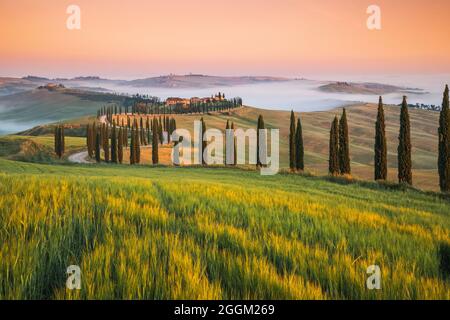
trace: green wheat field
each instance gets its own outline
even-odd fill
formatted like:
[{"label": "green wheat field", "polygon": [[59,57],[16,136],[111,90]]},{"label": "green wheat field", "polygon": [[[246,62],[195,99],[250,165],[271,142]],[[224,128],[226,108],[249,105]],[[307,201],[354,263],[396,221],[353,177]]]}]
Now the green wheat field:
[{"label": "green wheat field", "polygon": [[[349,183],[342,179],[321,178],[290,174],[264,177],[255,171],[223,168],[188,168],[106,165],[51,165],[0,160],[0,299],[450,299],[450,202],[437,194],[402,187],[365,182]],[[66,268],[71,264],[80,265],[82,289],[71,291],[66,288]],[[381,290],[368,290],[366,286],[366,268],[371,265],[379,265],[381,269]]]}]

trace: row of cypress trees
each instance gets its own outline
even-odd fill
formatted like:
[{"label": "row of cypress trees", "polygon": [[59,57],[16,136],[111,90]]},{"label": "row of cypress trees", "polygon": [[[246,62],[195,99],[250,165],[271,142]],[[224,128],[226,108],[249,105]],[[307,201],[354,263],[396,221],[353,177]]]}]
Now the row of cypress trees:
[{"label": "row of cypress trees", "polygon": [[[442,192],[450,192],[450,123],[449,90],[448,85],[446,85],[443,96],[442,108],[440,113],[438,133],[439,141],[438,166],[440,188]],[[330,174],[338,174],[338,167],[341,174],[350,173],[350,163],[348,137],[348,131],[345,108],[339,124],[336,116],[332,123],[330,133],[329,170]],[[411,185],[413,184],[412,168],[412,155],[411,132],[410,120],[407,99],[405,95],[401,104],[400,117],[400,121],[399,140],[397,152],[398,170],[398,182]],[[375,125],[374,166],[374,180],[386,180],[388,175],[386,130],[383,101],[380,96],[378,106],[377,119]]]},{"label": "row of cypress trees", "polygon": [[300,117],[299,116],[296,122],[294,111],[291,111],[290,122],[289,147],[289,161],[291,170],[297,170],[304,171],[304,148],[303,139],[302,126]]},{"label": "row of cypress trees", "polygon": [[[404,95],[400,112],[400,121],[399,142],[397,151],[398,157],[398,182],[412,185],[412,160],[411,153],[412,149],[411,142],[411,138],[410,121],[408,108],[407,97]],[[374,163],[374,180],[386,180],[388,172],[387,159],[387,151],[386,130],[383,104],[382,97],[380,97],[378,106],[377,119],[375,125]]]},{"label": "row of cypress trees", "polygon": [[60,158],[64,155],[65,149],[65,137],[64,126],[60,125],[55,127],[54,132],[54,150],[56,155]]}]

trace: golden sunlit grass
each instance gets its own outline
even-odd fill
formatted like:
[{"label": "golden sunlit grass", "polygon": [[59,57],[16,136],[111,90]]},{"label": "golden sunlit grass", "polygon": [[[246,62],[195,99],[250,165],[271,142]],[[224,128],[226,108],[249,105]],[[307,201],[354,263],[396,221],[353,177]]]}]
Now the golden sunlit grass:
[{"label": "golden sunlit grass", "polygon": [[[450,246],[450,202],[435,195],[407,189],[403,191],[387,190],[375,184],[340,184],[313,177],[297,175],[260,176],[257,172],[216,168],[169,168],[142,166],[78,165],[46,165],[0,160],[0,298],[5,299],[86,299],[356,299],[450,299],[450,281],[442,249]],[[65,269],[71,264],[80,265],[82,272],[82,290],[70,291],[65,288]],[[382,289],[377,291],[366,289],[367,267],[374,264],[379,265],[382,272]]]}]

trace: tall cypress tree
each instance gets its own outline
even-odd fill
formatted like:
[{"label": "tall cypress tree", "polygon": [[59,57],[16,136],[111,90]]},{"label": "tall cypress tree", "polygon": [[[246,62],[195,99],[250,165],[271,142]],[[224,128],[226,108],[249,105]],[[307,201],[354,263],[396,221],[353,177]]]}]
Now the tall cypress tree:
[{"label": "tall cypress tree", "polygon": [[116,127],[115,123],[114,123],[111,136],[111,161],[114,163],[118,163],[118,155],[117,136]]},{"label": "tall cypress tree", "polygon": [[55,126],[54,137],[54,142],[55,154],[60,158],[62,158],[63,155],[65,150],[65,144],[64,127],[62,126],[57,126],[56,128]]},{"label": "tall cypress tree", "polygon": [[439,138],[439,145],[438,164],[439,178],[440,188],[442,192],[450,192],[450,119],[449,96],[449,89],[447,84],[444,92],[443,99],[442,108],[440,113],[438,134]]},{"label": "tall cypress tree", "polygon": [[101,160],[101,146],[100,148],[101,142],[101,137],[100,132],[98,129],[95,136],[95,156],[96,162],[100,162]]},{"label": "tall cypress tree", "polygon": [[406,183],[412,186],[412,166],[411,153],[410,126],[408,107],[406,97],[404,95],[401,109],[400,120],[399,147],[398,145],[398,177],[399,183]]},{"label": "tall cypress tree", "polygon": [[109,135],[109,127],[106,125],[105,124],[104,131],[104,138],[103,136],[104,142],[104,146],[103,144],[105,162],[109,162],[110,158]]},{"label": "tall cypress tree", "polygon": [[159,163],[158,146],[158,126],[157,121],[153,121],[152,134],[152,162],[153,164],[157,164]]},{"label": "tall cypress tree", "polygon": [[128,126],[124,127],[123,132],[123,143],[126,148],[128,148],[129,145],[128,140],[128,127],[126,127]]},{"label": "tall cypress tree", "polygon": [[340,174],[351,174],[350,160],[349,149],[349,143],[348,126],[347,122],[346,109],[344,108],[341,118],[339,122],[339,158]]},{"label": "tall cypress tree", "polygon": [[296,134],[295,137],[295,166],[296,170],[300,170],[303,171],[304,169],[304,146],[303,141],[302,126],[300,116],[297,120]]},{"label": "tall cypress tree", "polygon": [[237,165],[237,150],[236,137],[234,137],[235,127],[234,122],[232,122],[231,125],[231,130],[233,130],[234,150],[234,155],[233,164],[234,166]]},{"label": "tall cypress tree", "polygon": [[131,132],[130,151],[130,165],[136,164],[135,163],[135,138],[134,127],[135,126],[131,127]]},{"label": "tall cypress tree", "polygon": [[264,123],[263,116],[261,115],[258,116],[257,127],[257,166],[262,166],[262,161],[260,157],[260,147],[261,143],[264,143],[266,142],[264,141],[261,142],[260,139],[259,130],[261,130],[265,129],[265,125]]},{"label": "tall cypress tree", "polygon": [[289,158],[290,168],[292,171],[295,167],[296,160],[295,151],[296,128],[295,127],[295,116],[293,110],[291,111],[290,120],[290,124],[289,143]]},{"label": "tall cypress tree", "polygon": [[202,147],[202,151],[201,149],[202,155],[202,165],[206,165],[205,156],[204,157],[204,152],[207,146],[207,142],[203,140],[206,129],[206,124],[202,116],[201,121],[202,130],[201,132],[201,136],[202,142],[201,140]]},{"label": "tall cypress tree", "polygon": [[136,127],[135,134],[135,163],[139,164],[140,162],[140,152],[141,154],[140,145],[140,137],[139,132],[142,130],[138,130]]},{"label": "tall cypress tree", "polygon": [[158,122],[158,132],[160,144],[163,144],[164,141],[163,136],[163,130],[161,116]]},{"label": "tall cypress tree", "polygon": [[382,99],[380,95],[379,101],[377,118],[375,126],[375,130],[374,163],[374,176],[375,180],[387,180],[387,145],[385,131],[385,124],[384,109]]},{"label": "tall cypress tree", "polygon": [[65,152],[65,129],[63,125],[61,127],[61,156],[59,157],[62,157]]},{"label": "tall cypress tree", "polygon": [[331,175],[335,175],[339,174],[340,167],[339,164],[339,154],[338,156],[339,150],[339,122],[337,117],[337,115],[332,123],[330,132],[329,153],[329,172]]},{"label": "tall cypress tree", "polygon": [[59,128],[60,127],[56,126],[54,128],[54,151],[56,155],[59,155]]},{"label": "tall cypress tree", "polygon": [[117,155],[118,161],[121,165],[123,161],[123,128],[121,127],[119,127],[118,138],[118,144]]},{"label": "tall cypress tree", "polygon": [[226,162],[227,156],[226,158],[227,150],[227,132],[230,128],[230,124],[228,119],[227,119],[225,131],[225,149],[224,156],[225,154],[224,159],[224,164],[227,165],[227,160]]}]

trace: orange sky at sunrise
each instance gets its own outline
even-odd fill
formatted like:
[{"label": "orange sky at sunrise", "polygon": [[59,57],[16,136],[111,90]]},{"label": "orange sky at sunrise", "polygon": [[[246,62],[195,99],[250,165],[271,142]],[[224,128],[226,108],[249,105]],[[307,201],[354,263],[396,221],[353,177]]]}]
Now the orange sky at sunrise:
[{"label": "orange sky at sunrise", "polygon": [[[298,76],[315,73],[375,73],[450,72],[450,1],[446,0],[369,0],[137,0],[120,1],[115,0],[0,0],[0,76],[21,76],[29,74],[48,76],[98,75],[120,78],[146,76],[171,73],[183,74],[188,72],[223,75],[275,75]],[[371,31],[366,28],[367,7],[372,4],[380,5],[382,12],[382,31]],[[70,31],[66,27],[66,9],[71,3],[81,7],[81,30]]]}]

